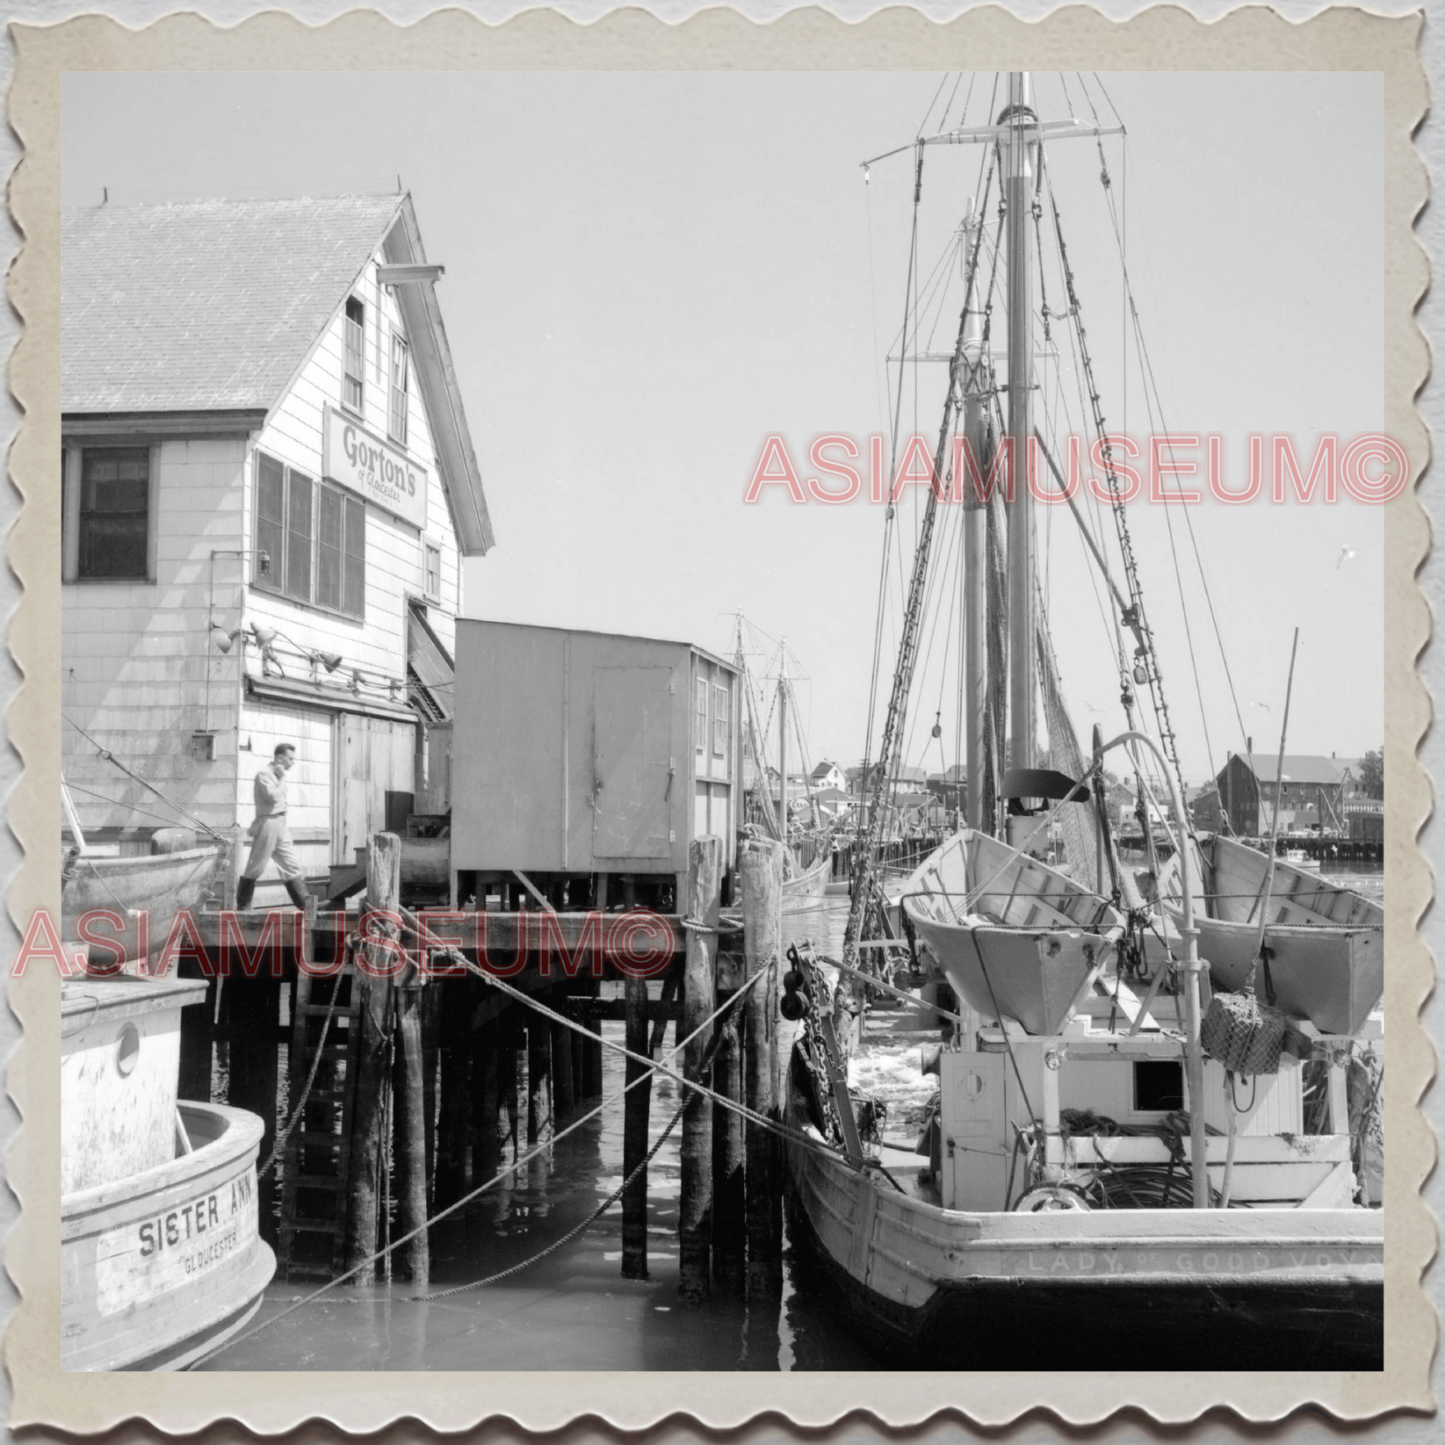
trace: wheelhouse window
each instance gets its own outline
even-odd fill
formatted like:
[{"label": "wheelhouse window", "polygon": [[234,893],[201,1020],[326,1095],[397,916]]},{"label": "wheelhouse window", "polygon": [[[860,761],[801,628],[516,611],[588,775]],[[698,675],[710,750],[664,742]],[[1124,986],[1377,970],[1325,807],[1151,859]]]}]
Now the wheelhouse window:
[{"label": "wheelhouse window", "polygon": [[343,404],[352,411],[362,413],[364,400],[365,312],[363,303],[357,297],[349,297],[346,303],[344,325],[344,357]]},{"label": "wheelhouse window", "polygon": [[263,453],[258,453],[255,547],[269,558],[269,572],[256,568],[253,575],[256,585],[299,601],[360,618],[364,615],[365,577],[365,508],[361,500],[309,477]]},{"label": "wheelhouse window", "polygon": [[391,342],[390,393],[388,416],[388,436],[404,448],[407,443],[407,435],[409,400],[409,351],[405,339],[398,333],[393,332]]},{"label": "wheelhouse window", "polygon": [[84,579],[147,580],[148,574],[150,447],[116,447],[83,449],[78,519],[78,546],[75,576]]}]

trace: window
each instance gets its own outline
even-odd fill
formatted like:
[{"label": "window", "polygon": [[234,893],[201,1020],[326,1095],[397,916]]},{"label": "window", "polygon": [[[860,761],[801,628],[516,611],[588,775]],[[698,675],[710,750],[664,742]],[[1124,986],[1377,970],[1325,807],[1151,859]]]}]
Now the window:
[{"label": "window", "polygon": [[1182,1109],[1184,1104],[1182,1067],[1179,1062],[1171,1060],[1136,1061],[1133,1067],[1134,1075],[1135,1110],[1142,1112],[1164,1112]]},{"label": "window", "polygon": [[729,732],[729,692],[727,686],[715,686],[713,690],[714,707],[713,712],[713,753],[724,757],[727,751]]},{"label": "window", "polygon": [[351,410],[359,413],[363,410],[364,388],[364,305],[358,298],[351,297],[346,301],[344,327],[344,357],[343,404]]},{"label": "window", "polygon": [[255,548],[268,555],[270,572],[253,571],[255,584],[297,600],[358,617],[364,616],[365,576],[365,509],[363,501],[313,479],[258,451]]},{"label": "window", "polygon": [[409,365],[408,347],[405,339],[398,333],[393,332],[391,342],[390,399],[388,417],[388,436],[403,447],[407,444]]},{"label": "window", "polygon": [[148,575],[150,448],[144,447],[84,448],[82,457],[78,515],[78,549],[75,575],[80,578],[146,580]]},{"label": "window", "polygon": [[706,679],[700,677],[696,682],[695,705],[695,750],[701,754],[706,748],[707,724],[707,704],[708,684]]},{"label": "window", "polygon": [[425,596],[430,600],[441,601],[441,549],[427,542],[424,546],[425,558],[424,563],[425,567],[424,586]]}]

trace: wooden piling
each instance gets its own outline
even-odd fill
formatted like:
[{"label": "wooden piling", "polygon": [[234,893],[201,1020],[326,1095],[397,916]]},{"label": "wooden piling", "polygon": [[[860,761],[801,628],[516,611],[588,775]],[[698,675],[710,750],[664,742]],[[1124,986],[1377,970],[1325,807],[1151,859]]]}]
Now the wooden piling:
[{"label": "wooden piling", "polygon": [[525,1033],[518,1016],[520,1009],[514,1005],[504,1010],[499,1020],[498,1077],[500,1108],[496,1121],[499,1146],[504,1154],[510,1145],[513,1160],[519,1151],[519,1115],[518,1095],[522,1064],[525,1058]]},{"label": "wooden piling", "polygon": [[[646,1227],[647,1201],[647,1169],[643,1168],[625,1188],[622,1197],[622,1277],[629,1279],[648,1278]],[[623,1174],[625,1179],[641,1164],[647,1153],[651,1087],[650,1075],[626,1093],[624,1103]],[[649,1056],[647,980],[628,977],[625,983],[625,1045],[633,1054]],[[630,1057],[626,1062],[626,1082],[630,1084],[647,1073],[644,1066]]]},{"label": "wooden piling", "polygon": [[552,1136],[552,1037],[550,1022],[539,1014],[529,1011],[527,1025],[528,1047],[528,1080],[527,1141],[529,1146],[547,1142]]},{"label": "wooden piling", "polygon": [[[741,848],[745,956],[748,978],[771,966],[771,976],[752,987],[745,1002],[746,1021],[744,1074],[747,1106],[756,1113],[778,1119],[776,1087],[776,1001],[781,942],[782,845],[769,840],[751,840]],[[749,1299],[766,1299],[781,1288],[781,1175],[775,1134],[750,1120],[746,1125],[746,1170],[748,1257],[747,1288]]]},{"label": "wooden piling", "polygon": [[[553,1107],[554,1123],[559,1123],[570,1116],[575,1106],[575,1084],[573,1072],[573,1030],[555,1022],[551,1027],[551,1046],[553,1077]],[[568,1014],[563,988],[553,990],[549,1001],[554,1010]]]},{"label": "wooden piling", "polygon": [[423,1091],[423,1130],[425,1171],[424,1180],[426,1200],[429,1206],[434,1197],[437,1162],[437,1139],[440,1102],[438,1093],[439,1073],[440,981],[428,980],[420,992],[420,1013]]},{"label": "wooden piling", "polygon": [[501,1151],[501,1142],[498,1125],[501,1107],[499,1068],[501,1049],[498,1020],[492,1017],[470,1034],[472,1055],[471,1082],[472,1086],[473,1182],[477,1183],[490,1178],[496,1173]]},{"label": "wooden piling", "polygon": [[462,1196],[467,1186],[472,1099],[469,1074],[472,1058],[469,1002],[471,978],[435,979],[428,987],[438,995],[439,1111],[437,1154],[433,1203],[446,1206]]},{"label": "wooden piling", "polygon": [[[275,1144],[278,1083],[279,1007],[281,980],[261,970],[254,978],[234,973],[227,980],[227,992],[230,996],[229,1031],[231,1039],[228,1104],[260,1116],[264,1126],[258,1156],[261,1161],[269,1156]],[[267,1243],[276,1243],[274,1208],[276,1175],[274,1170],[257,1182],[258,1227]]]},{"label": "wooden piling", "polygon": [[427,1137],[424,1078],[425,1058],[423,1019],[423,988],[410,980],[397,989],[396,1002],[398,1067],[394,1085],[394,1106],[397,1118],[397,1238],[421,1230],[396,1252],[397,1274],[417,1284],[429,1281],[429,1247],[425,1222],[427,1218]]},{"label": "wooden piling", "polygon": [[[725,1293],[741,1294],[746,1280],[745,1124],[741,1116],[719,1103],[714,1103],[714,1204],[711,1235],[714,1283]],[[740,1104],[744,1101],[741,1036],[739,1026],[740,1010],[735,1008],[723,1016],[718,1027],[719,1039],[713,1062],[713,1087],[715,1092]],[[728,994],[719,994],[720,1005]]]},{"label": "wooden piling", "polygon": [[[366,944],[354,982],[360,1001],[359,1036],[353,1062],[356,1069],[350,1161],[351,1195],[347,1218],[346,1267],[350,1271],[377,1251],[382,1170],[384,1165],[388,1047],[391,1028],[393,955],[380,944]],[[366,906],[372,909],[395,909],[400,883],[400,841],[394,834],[373,834],[368,843]],[[374,1282],[375,1267],[368,1267],[355,1276],[359,1286]]]},{"label": "wooden piling", "polygon": [[[710,1231],[712,1203],[713,1102],[700,1092],[687,1091],[682,1121],[680,1210],[679,1217],[679,1294],[684,1303],[700,1303],[710,1292],[711,1264]],[[687,918],[703,926],[688,928],[683,978],[683,1013],[680,1033],[689,1038],[709,1017],[715,1008],[717,935],[720,907],[722,840],[714,835],[693,840],[689,849]],[[713,1033],[710,1027],[688,1042],[683,1055],[684,1078],[706,1083],[702,1066]]]}]

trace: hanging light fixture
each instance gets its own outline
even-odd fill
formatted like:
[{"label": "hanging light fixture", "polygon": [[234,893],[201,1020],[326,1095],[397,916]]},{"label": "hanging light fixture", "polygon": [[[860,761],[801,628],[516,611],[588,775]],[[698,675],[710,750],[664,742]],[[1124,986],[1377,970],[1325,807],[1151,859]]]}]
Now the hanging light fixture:
[{"label": "hanging light fixture", "polygon": [[253,621],[250,625],[250,632],[257,644],[264,649],[269,649],[276,639],[277,633],[275,629],[263,626]]},{"label": "hanging light fixture", "polygon": [[342,662],[342,658],[340,654],[313,651],[310,655],[310,660],[314,668],[318,665],[323,666],[328,674],[335,672]]},{"label": "hanging light fixture", "polygon": [[210,630],[210,640],[216,649],[222,653],[230,653],[234,640],[240,631],[230,632],[218,624],[212,623]]}]

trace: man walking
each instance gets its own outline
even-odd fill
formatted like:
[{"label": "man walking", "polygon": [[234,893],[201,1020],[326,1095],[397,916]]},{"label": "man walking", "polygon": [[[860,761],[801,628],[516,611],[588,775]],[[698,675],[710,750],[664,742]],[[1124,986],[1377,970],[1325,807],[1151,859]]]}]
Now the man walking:
[{"label": "man walking", "polygon": [[272,761],[257,773],[254,783],[255,818],[249,830],[252,844],[249,857],[238,882],[237,909],[244,910],[251,906],[256,884],[273,856],[292,902],[304,912],[307,906],[307,895],[300,881],[300,871],[287,830],[287,798],[285,775],[295,762],[295,744],[281,743],[276,746]]}]

